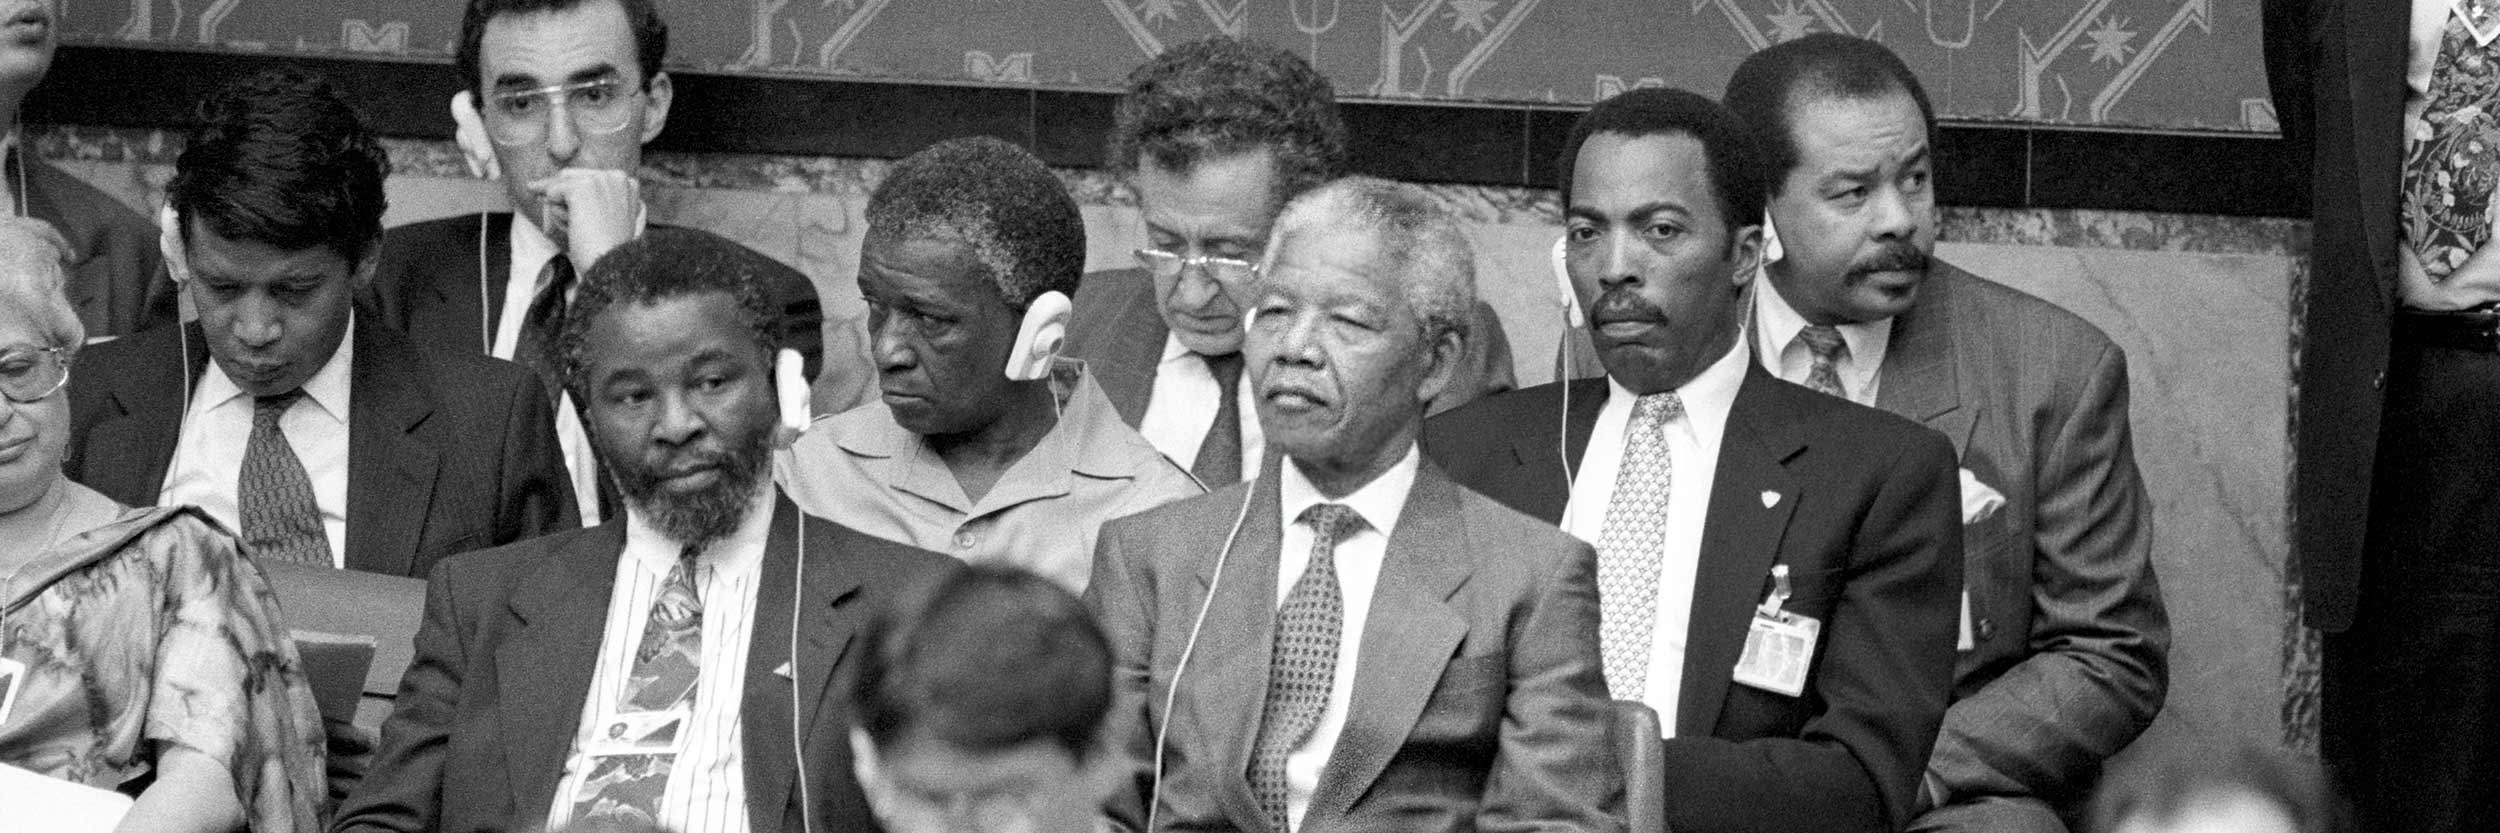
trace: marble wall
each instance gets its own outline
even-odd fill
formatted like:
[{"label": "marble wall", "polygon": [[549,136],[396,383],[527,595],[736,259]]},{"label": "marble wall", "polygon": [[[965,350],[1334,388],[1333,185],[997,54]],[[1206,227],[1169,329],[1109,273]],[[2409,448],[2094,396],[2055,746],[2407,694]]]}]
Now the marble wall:
[{"label": "marble wall", "polygon": [[[2173,681],[2166,710],[2149,734],[2117,764],[2155,754],[2190,754],[2218,740],[2311,744],[2314,719],[2314,654],[2294,619],[2292,577],[2285,572],[2292,300],[2306,243],[2305,225],[2291,221],[2051,210],[1947,209],[1941,254],[1970,270],[2064,305],[2106,330],[2130,356],[2136,452],[2155,506],[2154,553],[2174,622]],[[784,259],[814,278],[833,316],[854,319],[863,312],[854,283],[864,202],[888,163],[845,159],[669,155],[652,159],[646,172],[654,219],[717,230]],[[1523,385],[1550,380],[1561,323],[1546,262],[1561,216],[1551,191],[1433,185],[1432,192],[1466,221],[1477,243],[1481,294],[1499,311],[1515,349],[1515,370]],[[152,205],[168,175],[172,141],[157,133],[55,128],[30,136],[39,153],[135,205]],[[500,190],[468,176],[448,143],[392,142],[391,224],[499,205]],[[1063,175],[1085,211],[1092,266],[1125,265],[1142,238],[1132,198],[1096,172],[1071,170]]]}]

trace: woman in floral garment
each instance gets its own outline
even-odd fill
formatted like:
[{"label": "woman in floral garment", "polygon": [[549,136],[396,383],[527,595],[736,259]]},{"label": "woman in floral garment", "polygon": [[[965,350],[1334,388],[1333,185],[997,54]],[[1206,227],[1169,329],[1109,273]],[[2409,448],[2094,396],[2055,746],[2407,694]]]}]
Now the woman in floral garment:
[{"label": "woman in floral garment", "polygon": [[118,831],[256,831],[260,833],[314,833],[321,829],[323,735],[312,697],[268,584],[227,532],[194,508],[128,509],[62,476],[70,412],[63,389],[84,330],[61,292],[66,244],[40,220],[0,219],[0,677],[12,678],[0,700],[0,764],[137,797]]}]

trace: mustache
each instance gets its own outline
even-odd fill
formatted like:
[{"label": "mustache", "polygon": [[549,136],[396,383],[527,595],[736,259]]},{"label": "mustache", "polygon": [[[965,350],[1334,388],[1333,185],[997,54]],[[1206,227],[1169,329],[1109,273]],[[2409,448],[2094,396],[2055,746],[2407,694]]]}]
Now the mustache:
[{"label": "mustache", "polygon": [[1883,248],[1852,263],[1848,270],[1848,276],[1855,277],[1878,272],[1895,271],[1923,271],[1929,267],[1930,256],[1905,240],[1885,244]]},{"label": "mustache", "polygon": [[1600,324],[1613,322],[1644,321],[1664,322],[1668,317],[1661,308],[1627,288],[1619,288],[1605,291],[1596,301],[1588,317],[1590,321]]}]

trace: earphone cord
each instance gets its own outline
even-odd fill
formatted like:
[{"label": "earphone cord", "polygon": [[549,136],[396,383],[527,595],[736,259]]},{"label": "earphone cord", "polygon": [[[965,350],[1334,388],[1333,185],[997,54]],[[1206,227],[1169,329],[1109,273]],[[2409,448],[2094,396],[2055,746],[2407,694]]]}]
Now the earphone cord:
[{"label": "earphone cord", "polygon": [[[791,521],[796,547],[795,577],[793,582],[788,645],[791,738],[795,778],[799,794],[799,808],[803,833],[813,833],[810,785],[802,744],[803,736],[801,720],[799,655],[798,648],[802,595],[806,580],[806,531],[801,513],[793,511]],[[783,448],[782,453],[790,456],[788,462],[795,467],[795,452]]]},{"label": "earphone cord", "polygon": [[491,307],[489,295],[490,275],[489,240],[490,214],[482,210],[479,214],[479,228],[477,242],[477,261],[481,346],[481,353],[490,356],[494,354],[494,341],[497,329],[493,324],[489,311]]},{"label": "earphone cord", "polygon": [[1242,528],[1257,490],[1254,480],[1250,493],[1246,495],[1216,560],[1208,588],[1177,661],[1163,703],[1163,718],[1157,725],[1153,755],[1152,781],[1144,833],[1153,833],[1158,819],[1166,746],[1179,686],[1209,613],[1213,599],[1220,590],[1224,566]]}]

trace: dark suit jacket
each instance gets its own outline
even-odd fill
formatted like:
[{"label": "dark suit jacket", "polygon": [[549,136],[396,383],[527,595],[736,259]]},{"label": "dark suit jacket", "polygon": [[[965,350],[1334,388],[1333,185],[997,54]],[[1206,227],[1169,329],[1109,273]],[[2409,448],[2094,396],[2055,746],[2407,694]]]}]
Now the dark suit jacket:
[{"label": "dark suit jacket", "polygon": [[1959,661],[1955,697],[1929,768],[1954,797],[2026,795],[2064,802],[2088,793],[2101,762],[2130,743],[2157,714],[2167,688],[2168,621],[2150,559],[2151,509],[2132,454],[2125,355],[2098,328],[2045,301],[1973,275],[1938,260],[1909,310],[1895,318],[1879,378],[1877,405],[1941,432],[1958,448],[1960,465],[2007,499],[1992,519],[1965,527],[1965,575],[1975,647]]},{"label": "dark suit jacket", "polygon": [[[623,519],[450,559],[429,577],[425,617],[370,776],[342,805],[332,831],[435,831],[465,833],[534,829],[551,805],[594,673],[625,533]],[[870,537],[822,519],[802,515],[785,497],[776,502],[762,570],[742,703],[742,753],[750,822],[757,831],[805,830],[793,774],[793,695],[810,717],[801,729],[815,831],[874,831],[878,829],[853,777],[848,742],[848,647],[877,605],[956,566],[952,559]],[[804,518],[807,555],[793,685],[774,670],[791,661],[792,588],[799,586],[796,519]]]},{"label": "dark suit jacket", "polygon": [[[1391,536],[1360,647],[1350,713],[1306,815],[1303,831],[1620,830],[1621,774],[1607,744],[1607,701],[1599,663],[1593,550],[1575,540],[1454,485],[1433,465],[1424,463]],[[1264,477],[1106,524],[1098,541],[1093,580],[1087,591],[1119,656],[1115,680],[1125,709],[1119,730],[1141,768],[1132,788],[1114,794],[1113,817],[1130,829],[1144,829],[1156,728],[1170,722],[1157,831],[1268,831],[1246,777],[1273,653],[1281,523],[1275,462]],[[1224,582],[1199,636],[1173,710],[1163,704],[1202,601],[1212,591],[1220,559]],[[1247,500],[1250,512],[1235,541],[1226,541]]]},{"label": "dark suit jacket", "polygon": [[155,225],[109,195],[67,173],[41,161],[27,158],[22,148],[15,152],[24,172],[24,199],[28,216],[48,222],[61,232],[70,245],[71,259],[65,290],[89,337],[124,335],[174,320],[177,308],[174,287],[161,266]]},{"label": "dark suit jacket", "polygon": [[[1942,437],[1901,418],[1809,391],[1749,366],[1726,426],[1702,539],[1674,737],[1666,739],[1665,816],[1674,831],[1891,831],[1906,821],[1950,693],[1962,558],[1953,449]],[[1550,524],[1559,522],[1570,494],[1563,453],[1577,466],[1609,391],[1604,378],[1540,386],[1497,396],[1433,419],[1424,446],[1461,483]],[[1804,696],[1793,698],[1731,682],[1755,607],[1768,595],[1773,564],[1789,564],[1793,594],[1784,609],[1821,620],[1821,637]],[[1562,414],[1562,384],[1572,385],[1569,414]]]},{"label": "dark suit jacket", "polygon": [[2410,4],[2364,0],[2264,0],[2265,57],[2277,115],[2297,158],[2314,170],[2310,270],[2304,284],[2297,389],[2293,531],[2308,625],[2336,633],[2349,627],[2354,613],[2379,431],[2397,283],[2406,63]]},{"label": "dark suit jacket", "polygon": [[[550,406],[535,377],[513,364],[466,353],[425,354],[405,337],[360,314],[353,330],[345,555],[349,569],[408,576],[422,576],[439,558],[579,526],[578,515],[554,438]],[[186,396],[206,368],[210,355],[198,325],[160,328],[82,350],[70,390],[74,426],[66,467],[69,477],[129,506],[154,506],[177,446]]]},{"label": "dark suit jacket", "polygon": [[[1073,312],[1066,335],[1065,355],[1088,362],[1088,368],[1123,419],[1132,429],[1140,424],[1148,406],[1170,328],[1161,315],[1151,276],[1141,268],[1094,272],[1085,276],[1073,301]],[[1490,307],[1479,300],[1474,310],[1458,371],[1447,388],[1429,406],[1436,414],[1486,395],[1511,389],[1515,385],[1510,348],[1499,318]]]}]

